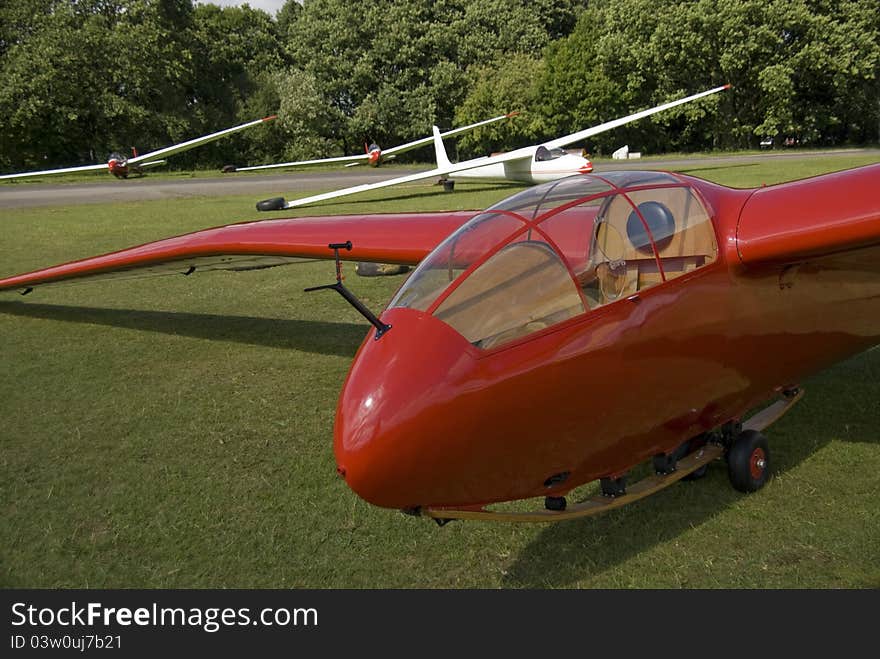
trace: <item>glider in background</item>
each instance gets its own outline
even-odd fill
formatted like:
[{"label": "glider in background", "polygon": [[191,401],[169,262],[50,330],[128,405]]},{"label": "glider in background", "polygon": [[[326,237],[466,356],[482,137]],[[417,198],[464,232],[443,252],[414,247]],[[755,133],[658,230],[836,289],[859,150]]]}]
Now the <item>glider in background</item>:
[{"label": "glider in background", "polygon": [[177,154],[222,138],[226,136],[275,119],[274,115],[246,123],[141,155],[137,155],[136,150],[132,148],[133,156],[129,158],[113,152],[109,157],[107,163],[22,173],[0,175],[0,180],[90,171],[98,171],[106,168],[117,178],[126,178],[132,174],[142,175],[145,168],[163,164],[165,160],[161,158]]},{"label": "glider in background", "polygon": [[[594,514],[636,500],[686,476],[699,477],[715,458],[724,458],[733,487],[746,493],[761,488],[771,472],[771,453],[762,430],[800,398],[799,382],[819,370],[880,343],[880,164],[750,191],[731,189],[689,176],[661,172],[627,171],[577,176],[524,190],[482,213],[446,212],[275,219],[205,230],[0,280],[0,290],[28,293],[41,286],[98,279],[264,268],[314,258],[336,259],[336,283],[306,290],[335,289],[373,324],[354,359],[337,403],[333,443],[338,473],[358,495],[375,505],[431,516],[440,522],[455,518],[555,521]],[[340,259],[419,265],[377,318],[341,282]],[[544,496],[544,507],[530,513],[491,509],[490,504]],[[598,479],[603,495],[568,505],[572,489]],[[655,474],[629,487],[625,475],[643,461],[651,461]],[[748,411],[776,399],[752,417]]]},{"label": "glider in background", "polygon": [[[233,172],[252,171],[279,168],[289,168],[337,163],[346,163],[346,167],[358,165],[365,163],[375,168],[384,162],[394,159],[400,154],[432,143],[435,138],[431,136],[384,150],[376,144],[365,145],[365,153],[357,155],[263,165],[237,168],[233,166],[224,167],[224,172]],[[516,116],[517,111],[506,114],[441,133],[442,137],[450,137],[485,125]]]},{"label": "glider in background", "polygon": [[358,193],[430,178],[440,178],[446,190],[451,190],[455,179],[498,180],[532,184],[553,181],[572,175],[592,172],[594,166],[587,158],[566,152],[563,147],[626,124],[730,88],[728,84],[677,100],[555,139],[541,145],[524,147],[513,151],[474,159],[453,164],[448,159],[442,140],[442,134],[434,127],[434,139],[437,167],[431,170],[378,182],[365,184],[302,198],[288,202],[281,196],[257,202],[257,211],[272,211],[288,209]]}]

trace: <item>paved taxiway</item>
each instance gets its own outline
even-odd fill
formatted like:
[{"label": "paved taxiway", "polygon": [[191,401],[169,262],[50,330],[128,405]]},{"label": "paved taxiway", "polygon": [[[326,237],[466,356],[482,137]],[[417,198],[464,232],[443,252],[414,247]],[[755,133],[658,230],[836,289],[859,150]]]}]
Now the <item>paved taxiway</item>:
[{"label": "paved taxiway", "polygon": [[[258,175],[230,174],[214,178],[156,178],[146,177],[122,181],[114,180],[108,175],[108,181],[59,184],[22,181],[0,184],[0,208],[14,208],[181,198],[204,196],[239,195],[252,195],[254,202],[267,197],[282,196],[292,199],[319,190],[329,190],[353,186],[405,175],[420,170],[398,167],[373,169],[363,168],[356,172],[347,169],[337,172],[322,171],[279,173]],[[782,167],[785,160],[827,156],[839,154],[876,155],[880,160],[880,149],[853,149],[848,150],[809,152],[796,151],[727,156],[708,156],[688,158],[657,158],[620,161],[599,161],[594,168],[597,173],[617,169],[684,169],[699,169],[750,163],[766,160],[779,160]]]}]

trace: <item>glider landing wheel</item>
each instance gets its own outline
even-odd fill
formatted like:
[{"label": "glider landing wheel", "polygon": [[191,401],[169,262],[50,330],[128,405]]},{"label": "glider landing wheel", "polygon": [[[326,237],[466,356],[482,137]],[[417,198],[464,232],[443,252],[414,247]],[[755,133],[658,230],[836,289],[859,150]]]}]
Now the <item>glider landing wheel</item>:
[{"label": "glider landing wheel", "polygon": [[450,192],[454,191],[455,181],[453,180],[443,179],[442,182],[443,188],[445,192]]},{"label": "glider landing wheel", "polygon": [[769,478],[770,456],[767,439],[759,432],[755,430],[745,430],[737,436],[727,455],[729,477],[734,488],[742,492],[754,492],[761,488]]},{"label": "glider landing wheel", "polygon": [[564,511],[567,506],[567,501],[565,497],[555,496],[547,496],[545,499],[545,509],[551,511]]}]

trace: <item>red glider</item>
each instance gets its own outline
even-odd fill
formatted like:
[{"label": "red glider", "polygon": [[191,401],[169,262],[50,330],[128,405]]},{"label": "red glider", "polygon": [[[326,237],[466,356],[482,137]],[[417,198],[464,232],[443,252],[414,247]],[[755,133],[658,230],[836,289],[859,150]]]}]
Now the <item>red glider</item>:
[{"label": "red glider", "polygon": [[[798,382],[815,372],[880,342],[880,164],[750,191],[738,190],[673,173],[633,171],[578,176],[530,188],[479,214],[460,212],[278,219],[214,228],[0,280],[0,289],[28,293],[41,286],[86,279],[262,268],[304,259],[327,258],[419,265],[378,318],[340,283],[319,287],[336,289],[375,325],[360,347],[340,395],[333,436],[338,472],[356,493],[373,504],[429,515],[440,521],[455,518],[549,521],[587,515],[637,499],[685,476],[699,477],[711,460],[726,456],[731,482],[742,491],[757,491],[769,476],[770,452],[761,430],[799,398]],[[544,508],[528,513],[491,510],[490,503],[545,496]],[[603,495],[578,503],[565,500],[572,488],[599,479]],[[627,487],[626,472],[650,459],[656,474]],[[757,415],[745,419],[748,409],[778,398]]]}]

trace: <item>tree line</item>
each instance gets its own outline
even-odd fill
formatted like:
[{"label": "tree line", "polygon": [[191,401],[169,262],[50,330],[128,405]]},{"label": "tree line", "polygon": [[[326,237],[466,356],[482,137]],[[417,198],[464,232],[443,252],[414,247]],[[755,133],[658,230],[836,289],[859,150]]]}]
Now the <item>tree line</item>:
[{"label": "tree line", "polygon": [[120,148],[152,149],[277,112],[280,120],[173,158],[180,167],[251,164],[361,152],[366,141],[388,146],[428,135],[433,123],[446,129],[517,109],[522,116],[481,129],[457,140],[460,157],[520,146],[566,133],[728,82],[734,89],[600,136],[585,145],[591,152],[609,152],[625,142],[644,152],[755,147],[763,137],[787,137],[815,146],[874,143],[880,136],[880,17],[875,0],[358,0],[289,0],[275,17],[247,6],[222,8],[183,0],[1,0],[0,5],[0,170],[96,163]]}]

